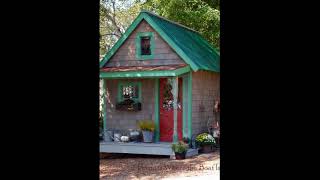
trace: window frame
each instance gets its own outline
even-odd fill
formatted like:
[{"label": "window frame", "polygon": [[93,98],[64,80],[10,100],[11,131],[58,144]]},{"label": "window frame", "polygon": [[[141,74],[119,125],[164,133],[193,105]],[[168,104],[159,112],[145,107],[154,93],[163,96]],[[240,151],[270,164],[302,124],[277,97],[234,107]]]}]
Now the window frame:
[{"label": "window frame", "polygon": [[141,102],[141,82],[119,82],[118,85],[118,99],[117,97],[118,103],[123,101],[125,98],[124,99],[122,92],[123,94],[123,87],[126,86],[138,86],[138,98],[132,98],[132,100],[134,100],[136,102]]},{"label": "window frame", "polygon": [[[154,59],[155,42],[154,41],[154,32],[138,32],[136,36],[135,44],[136,46],[136,58],[139,60],[150,60]],[[150,37],[150,55],[142,55],[141,52],[141,38],[143,37]]]}]

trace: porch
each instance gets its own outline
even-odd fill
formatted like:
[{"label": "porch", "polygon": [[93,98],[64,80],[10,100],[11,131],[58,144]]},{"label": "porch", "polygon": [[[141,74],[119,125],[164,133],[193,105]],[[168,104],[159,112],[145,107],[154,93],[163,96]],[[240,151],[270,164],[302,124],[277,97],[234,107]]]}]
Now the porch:
[{"label": "porch", "polygon": [[[191,119],[192,115],[192,73],[190,66],[173,65],[171,66],[159,66],[137,67],[120,67],[116,68],[112,67],[102,69],[100,73],[100,77],[103,81],[103,89],[105,92],[104,106],[103,133],[109,129],[113,129],[124,132],[130,129],[137,130],[137,121],[145,119],[151,120],[155,122],[154,138],[154,143],[130,142],[100,142],[100,152],[111,153],[145,154],[154,155],[163,155],[172,156],[173,154],[170,144],[178,142],[182,137],[191,139],[192,133]],[[161,79],[170,79],[172,86],[172,98],[171,121],[161,113],[162,103],[161,83]],[[117,108],[117,103],[123,102],[123,88],[127,86],[133,87],[133,100],[141,104],[140,108],[133,111],[125,111]],[[189,149],[186,156],[189,157],[198,154],[198,149]],[[184,100],[179,104],[179,97]],[[170,123],[170,127],[163,126]],[[124,135],[129,133],[120,133]]]},{"label": "porch", "polygon": [[[100,142],[100,152],[111,153],[121,153],[138,154],[159,155],[165,155],[169,156],[174,157],[174,154],[171,148],[171,143],[167,142],[146,143],[140,142],[130,142],[126,143],[120,142]],[[187,152],[186,157],[190,157],[198,154],[198,149],[189,149]]]}]

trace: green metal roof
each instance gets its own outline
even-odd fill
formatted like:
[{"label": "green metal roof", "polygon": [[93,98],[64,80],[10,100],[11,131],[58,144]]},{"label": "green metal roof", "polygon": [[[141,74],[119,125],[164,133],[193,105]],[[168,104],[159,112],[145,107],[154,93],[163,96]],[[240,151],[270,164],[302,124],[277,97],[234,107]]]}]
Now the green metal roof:
[{"label": "green metal roof", "polygon": [[220,72],[220,56],[218,52],[197,32],[191,29],[176,23],[168,20],[153,13],[146,11],[142,11],[129,27],[121,38],[117,42],[100,63],[100,68],[102,68],[117,50],[124,42],[127,38],[137,26],[143,19],[147,21],[150,25],[175,51],[186,63],[190,65],[193,71],[202,70],[207,70],[211,71]]}]

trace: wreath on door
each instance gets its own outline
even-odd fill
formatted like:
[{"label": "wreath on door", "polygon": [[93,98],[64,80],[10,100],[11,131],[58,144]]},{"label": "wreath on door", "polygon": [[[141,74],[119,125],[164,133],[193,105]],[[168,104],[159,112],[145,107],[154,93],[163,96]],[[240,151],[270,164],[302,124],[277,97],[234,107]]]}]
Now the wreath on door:
[{"label": "wreath on door", "polygon": [[[163,108],[167,110],[170,110],[174,108],[173,106],[174,104],[174,100],[172,92],[172,82],[169,78],[166,84],[165,83],[164,91],[163,100],[164,98],[163,104]],[[180,101],[180,97],[178,95],[177,104],[177,108],[180,109],[182,108]]]},{"label": "wreath on door", "polygon": [[173,101],[172,86],[169,81],[168,81],[165,86],[164,89],[164,94],[163,99],[164,97],[163,107],[164,109],[169,110],[172,108],[173,108]]}]

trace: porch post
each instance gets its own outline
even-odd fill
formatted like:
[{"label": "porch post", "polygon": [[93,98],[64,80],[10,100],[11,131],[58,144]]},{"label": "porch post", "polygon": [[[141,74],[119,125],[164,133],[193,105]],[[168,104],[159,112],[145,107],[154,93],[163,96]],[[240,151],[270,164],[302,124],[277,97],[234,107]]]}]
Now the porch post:
[{"label": "porch post", "polygon": [[188,136],[190,139],[191,141],[192,135],[192,71],[190,71],[188,75]]},{"label": "porch post", "polygon": [[155,96],[154,102],[155,102],[154,106],[154,110],[155,116],[154,114],[155,120],[155,141],[158,142],[159,142],[160,133],[159,124],[159,78],[156,78],[155,81],[155,87],[154,85],[155,91],[154,90],[155,94],[154,98]]},{"label": "porch post", "polygon": [[178,142],[177,123],[177,118],[178,120],[177,114],[178,116],[177,109],[178,105],[177,107],[178,90],[178,77],[173,77],[172,80],[173,89],[172,87],[173,101],[174,115],[174,124],[173,141],[174,143]]},{"label": "porch post", "polygon": [[183,96],[182,100],[183,104],[182,108],[183,112],[183,138],[188,137],[187,126],[188,128],[187,119],[188,121],[188,116],[187,111],[188,113],[188,108],[187,104],[189,103],[188,96],[188,76],[184,76],[182,77],[183,79],[183,84],[182,82],[183,87],[182,91]]}]

